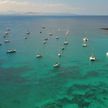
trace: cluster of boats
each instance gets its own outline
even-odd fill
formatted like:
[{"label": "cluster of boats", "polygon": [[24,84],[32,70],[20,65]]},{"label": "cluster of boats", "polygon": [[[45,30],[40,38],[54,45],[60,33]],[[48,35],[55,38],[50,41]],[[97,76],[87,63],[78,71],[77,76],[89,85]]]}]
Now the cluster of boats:
[{"label": "cluster of boats", "polygon": [[[66,46],[69,44],[68,39],[67,40],[69,34],[69,30],[67,31],[66,32],[64,38],[64,42],[62,47],[61,47],[60,51],[57,55],[59,59],[61,58],[63,53],[65,49],[65,45]],[[4,36],[3,36],[5,40],[4,41],[5,44],[8,43],[12,42],[8,39],[11,29],[10,31],[9,27],[4,34]],[[83,39],[82,38],[83,44],[82,42],[82,47],[87,47],[88,43],[88,40],[87,33],[85,33]],[[48,37],[45,37],[43,40],[43,45],[46,45],[48,40],[49,40],[49,38],[53,36],[53,33],[48,33]],[[16,53],[16,49],[12,48],[10,50],[9,48],[6,52],[7,54],[11,54]],[[60,60],[57,60],[55,64],[53,64],[53,67],[56,68],[60,67]],[[92,53],[90,57],[89,58],[90,61],[96,61],[96,56]],[[28,39],[29,35],[30,37],[31,32],[29,31],[28,30],[25,34],[25,35],[24,39]],[[37,57],[38,59],[43,57],[43,54],[40,52],[39,51],[36,55],[36,59]],[[42,29],[40,32],[41,33],[44,31],[41,31],[46,29],[47,28],[43,26]],[[59,36],[55,36],[55,38],[57,41],[60,37]],[[106,52],[106,56],[108,56],[108,52]],[[0,47],[2,44],[3,43],[0,43]]]},{"label": "cluster of boats", "polygon": [[[6,44],[11,43],[11,40],[10,42],[9,37],[11,33],[11,29],[10,28],[6,28],[6,31],[5,31],[3,36],[4,40],[5,45]],[[16,53],[16,49],[14,48],[9,48],[11,49],[7,49],[6,53],[9,54],[11,54]],[[31,33],[28,29],[27,32],[25,34],[24,39],[28,39],[29,35],[30,36]],[[0,46],[2,46],[2,43],[0,41]]]},{"label": "cluster of boats", "polygon": [[[11,29],[10,28],[6,28],[6,32],[5,30],[3,37],[4,39],[4,43],[7,44],[11,42],[9,39],[9,37],[11,33]],[[8,54],[16,53],[16,49],[12,48],[9,49],[5,52]],[[28,30],[26,33],[27,36],[31,34],[30,33]],[[0,41],[0,46],[2,46],[2,43]],[[27,39],[27,37],[24,38]]]},{"label": "cluster of boats", "polygon": [[[61,47],[61,48],[58,54],[57,53],[58,58],[57,62],[52,66],[55,68],[61,67],[60,66],[60,60],[59,60],[61,57],[65,48],[65,45],[66,47],[69,43],[67,38],[69,33],[69,31],[66,31],[64,39],[63,47]],[[43,44],[47,44],[47,42],[49,39],[49,38],[53,36],[53,33],[48,33],[48,35],[49,37],[44,38],[43,43]],[[41,52],[38,52],[37,56],[36,54],[36,58],[38,58],[38,59],[43,57],[42,53]],[[60,37],[59,36],[55,36],[55,38],[57,41]],[[42,29],[46,29],[46,27],[42,27]],[[43,31],[39,32],[42,33],[42,32]]]},{"label": "cluster of boats", "polygon": [[[87,47],[88,38],[87,37],[87,33],[84,34],[83,42],[82,46],[85,47]],[[91,57],[90,55],[89,60],[91,61],[96,61],[96,57],[92,51]],[[108,52],[106,52],[106,56],[108,56]]]},{"label": "cluster of boats", "polygon": [[[4,43],[7,44],[11,42],[9,39],[8,40],[11,30],[10,28],[6,28],[6,32],[5,30],[3,37],[4,39]],[[16,53],[16,49],[8,49],[6,52],[7,54]],[[0,47],[2,45],[1,41],[0,43]]]},{"label": "cluster of boats", "polygon": [[28,31],[25,33],[25,35],[24,39],[28,39],[31,33],[32,32]]},{"label": "cluster of boats", "polygon": [[[87,35],[87,31],[84,35],[83,42],[82,46],[85,47],[87,47],[88,38]],[[90,61],[96,61],[96,57],[92,52],[92,54],[89,58]]]},{"label": "cluster of boats", "polygon": [[84,34],[83,42],[82,46],[85,47],[87,47],[88,38],[87,37],[87,33]]},{"label": "cluster of boats", "polygon": [[[61,52],[57,54],[60,59],[62,55],[64,50],[65,50],[65,46],[69,44],[68,39],[67,41],[67,37],[69,33],[69,31],[66,31],[64,39],[64,45],[61,49]],[[82,45],[83,47],[87,47],[88,41],[87,33],[85,33],[83,39],[82,38],[83,44]],[[92,53],[90,57],[89,58],[90,61],[96,61],[96,56]],[[52,66],[55,68],[61,67],[60,66],[60,62],[58,61]],[[36,58],[41,58],[44,56],[40,53],[39,52],[36,56]],[[45,38],[43,42],[43,44],[46,44],[48,40],[48,38]],[[51,33],[49,33],[49,36],[53,36],[53,34]],[[54,38],[59,39],[58,35],[57,37]],[[108,52],[106,55],[108,56]],[[45,28],[44,27],[44,29],[45,29]]]}]

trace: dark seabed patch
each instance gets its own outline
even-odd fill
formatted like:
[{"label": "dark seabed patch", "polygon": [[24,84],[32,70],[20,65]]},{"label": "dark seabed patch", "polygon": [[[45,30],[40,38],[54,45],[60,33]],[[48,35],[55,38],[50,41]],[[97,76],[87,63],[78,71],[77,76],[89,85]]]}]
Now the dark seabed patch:
[{"label": "dark seabed patch", "polygon": [[22,74],[25,74],[23,73],[28,72],[32,70],[33,69],[27,66],[23,66],[21,67],[15,67],[17,68],[13,67],[7,68],[0,67],[0,83],[5,83],[3,84],[8,83],[24,83],[28,80],[26,78],[22,77]]},{"label": "dark seabed patch", "polygon": [[[78,107],[79,108],[86,108],[90,107],[91,108],[93,104],[94,102],[94,104],[99,103],[97,104],[103,106],[103,108],[107,108],[108,107],[104,101],[104,100],[108,100],[108,85],[107,85],[103,83],[102,83],[98,85],[84,85],[76,84],[72,86],[69,88],[68,88],[67,92],[67,96],[64,97],[56,100],[54,102],[50,102],[50,101],[46,103],[39,107],[35,107],[38,108],[64,108],[65,105],[77,105]],[[81,91],[84,91],[82,94]]]},{"label": "dark seabed patch", "polygon": [[104,69],[100,69],[100,70],[91,71],[86,73],[83,77],[84,79],[91,78],[101,78],[99,77],[103,78],[102,77],[106,78],[108,75],[108,70]]},{"label": "dark seabed patch", "polygon": [[[106,83],[102,83],[98,85],[77,85],[79,84],[74,85],[68,89],[67,94],[69,97],[72,97],[72,102],[76,104],[78,104],[79,108],[84,108],[90,106],[92,102],[97,103],[104,106],[105,107],[104,99],[108,99],[107,96],[108,98],[108,85],[104,84]],[[80,92],[83,91],[83,93]]]},{"label": "dark seabed patch", "polygon": [[56,78],[57,77],[68,79],[79,79],[81,77],[80,68],[77,66],[73,66],[71,67],[60,67],[62,68],[52,70],[51,72],[56,74]]},{"label": "dark seabed patch", "polygon": [[55,74],[56,77],[63,78],[64,80],[64,78],[68,80],[68,79],[77,80],[81,80],[79,79],[85,80],[91,78],[96,78],[108,76],[106,75],[108,74],[106,70],[102,69],[97,70],[85,71],[85,73],[83,73],[79,67],[80,66],[73,66],[71,67],[60,67],[62,68],[52,70],[51,73]]},{"label": "dark seabed patch", "polygon": [[35,79],[35,83],[36,82],[34,89],[35,88],[34,90],[36,91],[34,94],[34,95],[39,97],[41,99],[45,101],[45,100],[54,98],[59,96],[65,93],[65,84],[69,82],[69,80],[73,78],[74,79],[78,79],[80,76],[79,68],[76,66],[72,66],[74,67],[63,68],[55,69],[50,71],[47,76],[43,78]]},{"label": "dark seabed patch", "polygon": [[107,72],[103,70],[97,70],[93,71],[85,72],[87,73],[83,75],[82,79],[94,78],[98,78],[103,77],[108,74],[107,73]]},{"label": "dark seabed patch", "polygon": [[100,73],[96,71],[89,71],[91,72],[87,72],[83,77],[84,78],[91,78],[100,76]]}]

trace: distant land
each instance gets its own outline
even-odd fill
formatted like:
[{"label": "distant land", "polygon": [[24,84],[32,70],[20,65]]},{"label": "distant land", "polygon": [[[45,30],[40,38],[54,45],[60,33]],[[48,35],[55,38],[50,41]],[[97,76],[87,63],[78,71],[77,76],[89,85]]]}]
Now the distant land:
[{"label": "distant land", "polygon": [[108,28],[99,28],[103,30],[108,30]]},{"label": "distant land", "polygon": [[46,12],[22,12],[12,11],[8,11],[6,12],[1,12],[0,15],[14,15],[19,16],[17,15],[24,16],[22,15],[26,16],[24,15],[33,16],[108,16],[108,15],[88,15],[90,14],[86,15],[79,14],[73,13],[65,13],[63,12],[62,14],[61,12],[59,13],[60,12],[56,13],[52,12],[54,13]]},{"label": "distant land", "polygon": [[40,15],[44,16],[42,15],[47,16],[49,15],[54,16],[52,15],[56,16],[55,15],[59,16],[57,15],[64,16],[75,16],[79,14],[67,13],[58,13],[60,12],[56,13],[44,12],[21,12],[11,11],[7,11],[9,12],[4,12],[0,13],[0,15],[39,15],[40,17]]}]

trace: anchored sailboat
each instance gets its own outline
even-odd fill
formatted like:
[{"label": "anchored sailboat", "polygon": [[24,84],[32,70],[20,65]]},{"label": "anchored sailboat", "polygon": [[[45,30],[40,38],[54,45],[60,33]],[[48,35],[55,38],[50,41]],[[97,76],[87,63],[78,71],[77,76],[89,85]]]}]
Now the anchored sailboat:
[{"label": "anchored sailboat", "polygon": [[36,57],[37,58],[42,58],[42,55],[41,54],[37,54]]},{"label": "anchored sailboat", "polygon": [[59,68],[60,67],[60,63],[58,62],[57,62],[52,66],[55,68]]},{"label": "anchored sailboat", "polygon": [[93,55],[92,54],[89,58],[90,61],[96,61],[96,57]]},{"label": "anchored sailboat", "polygon": [[69,33],[69,31],[66,31],[65,36],[65,38],[64,45],[68,45],[69,44],[67,38],[67,37]]},{"label": "anchored sailboat", "polygon": [[[94,55],[94,53],[91,54],[91,56],[89,58],[90,61],[96,61],[96,56]],[[92,51],[93,52],[93,51]]]},{"label": "anchored sailboat", "polygon": [[87,32],[86,31],[83,38],[83,42],[87,42],[88,40],[87,36]]}]

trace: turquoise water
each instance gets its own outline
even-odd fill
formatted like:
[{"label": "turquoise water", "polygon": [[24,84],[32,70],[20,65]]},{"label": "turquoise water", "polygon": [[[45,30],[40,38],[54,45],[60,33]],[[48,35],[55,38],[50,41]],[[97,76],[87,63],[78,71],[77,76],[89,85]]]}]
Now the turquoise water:
[{"label": "turquoise water", "polygon": [[[108,16],[83,16],[61,17],[55,16],[57,17],[45,16],[47,17],[41,16],[0,16],[0,42],[3,44],[0,47],[0,108],[107,108],[108,106],[108,58],[106,57],[106,53],[108,50],[108,32],[99,29],[103,27],[108,27]],[[58,59],[57,54],[60,50],[63,45],[65,34],[68,29],[70,32],[67,38],[70,44],[66,46],[60,59]],[[7,27],[11,29],[9,36],[7,38],[12,42],[8,43],[4,43],[4,39],[3,37]],[[88,38],[88,47],[82,47],[82,39],[85,32],[87,32]],[[93,51],[97,59],[94,63],[89,61],[89,57]],[[17,49],[16,54],[6,54],[6,51],[11,48]],[[53,68],[53,64],[59,60],[60,64],[61,64],[60,68],[56,69]],[[44,56],[40,59],[36,59],[36,55],[39,51]],[[28,29],[31,33],[28,38],[29,39],[24,39],[24,38]],[[47,37],[49,38],[46,45],[43,45],[43,39]],[[48,33],[53,33],[53,36],[49,36]],[[56,36],[60,36],[58,40],[55,39]],[[46,29],[42,29],[42,25],[46,27]],[[42,31],[42,33],[39,32]]]}]

